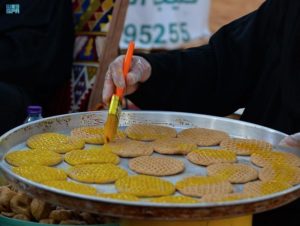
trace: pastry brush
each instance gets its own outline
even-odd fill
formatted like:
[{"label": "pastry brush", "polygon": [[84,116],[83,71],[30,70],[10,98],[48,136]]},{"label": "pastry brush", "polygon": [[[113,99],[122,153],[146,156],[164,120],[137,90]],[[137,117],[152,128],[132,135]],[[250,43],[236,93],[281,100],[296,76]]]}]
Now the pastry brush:
[{"label": "pastry brush", "polygon": [[[104,126],[104,139],[105,143],[107,143],[113,140],[117,132],[118,127],[119,123],[119,118],[121,113],[122,107],[122,100],[125,90],[125,88],[116,87],[116,91],[111,100],[108,112],[108,116],[106,122]],[[131,41],[128,46],[128,48],[124,59],[123,66],[123,76],[126,83],[126,78],[131,66],[131,62],[133,54],[134,48],[134,42]]]}]

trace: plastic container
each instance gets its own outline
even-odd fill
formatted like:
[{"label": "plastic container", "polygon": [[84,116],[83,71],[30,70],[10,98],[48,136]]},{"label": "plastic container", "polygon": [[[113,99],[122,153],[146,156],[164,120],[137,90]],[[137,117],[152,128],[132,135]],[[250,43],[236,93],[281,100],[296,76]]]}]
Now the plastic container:
[{"label": "plastic container", "polygon": [[26,123],[38,120],[43,118],[42,115],[42,107],[40,106],[28,106],[27,109],[27,117],[24,122],[25,123]]}]

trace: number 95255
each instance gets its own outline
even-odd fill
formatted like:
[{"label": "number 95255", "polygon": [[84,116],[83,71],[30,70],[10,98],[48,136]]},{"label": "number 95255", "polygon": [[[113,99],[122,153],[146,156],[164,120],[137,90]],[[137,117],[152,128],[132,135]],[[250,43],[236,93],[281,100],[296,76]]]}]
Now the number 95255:
[{"label": "number 95255", "polygon": [[151,24],[145,24],[138,26],[134,24],[127,24],[124,29],[123,36],[125,43],[129,43],[131,40],[140,42],[142,44],[147,45],[151,44],[162,45],[169,43],[175,44],[178,43],[186,42],[190,41],[190,35],[187,28],[187,23],[183,22],[181,23],[171,23],[167,25],[161,24],[160,23],[149,25]]}]

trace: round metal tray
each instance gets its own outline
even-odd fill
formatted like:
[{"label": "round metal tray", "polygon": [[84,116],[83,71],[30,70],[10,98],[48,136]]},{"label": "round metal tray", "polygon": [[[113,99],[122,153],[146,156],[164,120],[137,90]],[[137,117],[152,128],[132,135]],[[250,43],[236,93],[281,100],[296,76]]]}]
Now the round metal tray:
[{"label": "round metal tray", "polygon": [[[115,200],[72,193],[45,186],[31,181],[14,174],[11,170],[11,166],[6,163],[3,156],[8,152],[26,148],[25,141],[32,135],[45,132],[56,132],[69,134],[71,129],[83,126],[103,126],[107,116],[106,110],[99,112],[89,112],[64,115],[48,118],[40,120],[20,126],[4,134],[0,139],[0,151],[1,159],[0,166],[6,178],[17,187],[27,193],[33,196],[58,205],[89,212],[115,217],[137,219],[183,220],[207,220],[251,214],[268,210],[288,203],[300,197],[300,184],[284,191],[261,197],[221,203],[174,204],[168,204],[152,203],[144,201],[134,202]],[[185,128],[196,127],[208,128],[222,130],[228,132],[232,137],[249,138],[264,140],[273,144],[274,148],[279,150],[293,153],[299,155],[296,150],[277,146],[280,140],[284,138],[286,134],[268,128],[253,124],[225,118],[203,115],[186,113],[147,111],[124,111],[121,116],[120,123],[121,128],[136,123],[148,123],[162,125],[167,125],[175,128],[179,131]],[[181,159],[185,162],[186,170],[181,174],[163,178],[174,183],[183,177],[193,175],[205,175],[205,168],[193,164],[189,162],[183,157],[175,157]],[[93,185],[103,192],[114,192],[115,190],[113,183],[108,185]],[[121,159],[120,166],[127,169],[130,174],[134,174],[127,166],[128,159]],[[239,162],[250,164],[249,157],[238,157]],[[67,163],[62,163],[57,166],[63,168],[67,167]],[[240,190],[242,185],[235,185],[235,190]],[[197,167],[197,173],[194,171]]]}]

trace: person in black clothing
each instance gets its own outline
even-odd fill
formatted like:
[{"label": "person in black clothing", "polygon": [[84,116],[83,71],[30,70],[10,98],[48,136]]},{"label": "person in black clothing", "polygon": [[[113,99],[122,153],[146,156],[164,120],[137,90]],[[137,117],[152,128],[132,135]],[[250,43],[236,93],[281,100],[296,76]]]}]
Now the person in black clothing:
[{"label": "person in black clothing", "polygon": [[[124,56],[118,57],[110,66],[106,76],[103,92],[103,102],[108,103],[116,86],[126,87],[128,98],[142,109],[180,111],[225,116],[230,114],[241,108],[246,108],[240,119],[262,125],[290,134],[300,132],[300,0],[267,0],[259,9],[223,27],[212,36],[208,44],[200,47],[184,50],[137,56],[133,58],[131,70],[125,83],[122,74],[122,64]],[[300,225],[299,215],[300,205],[299,200],[286,206],[268,212],[255,215],[254,220],[254,225],[284,226],[288,218],[288,225]],[[287,144],[300,147],[300,133],[288,137],[285,141]]]},{"label": "person in black clothing", "polygon": [[[0,100],[1,104],[0,119],[0,134],[22,123],[26,117],[26,107],[31,104],[37,104],[44,107],[49,101],[52,101],[53,94],[70,78],[71,74],[73,43],[73,26],[71,1],[65,0],[4,0],[0,2]],[[10,6],[18,7],[18,12],[9,10]]]}]

